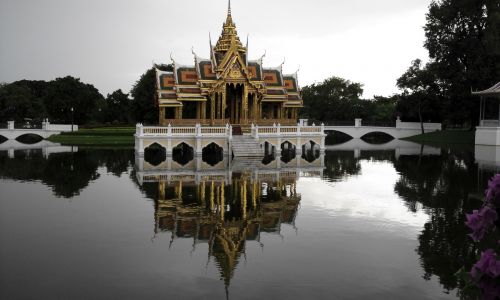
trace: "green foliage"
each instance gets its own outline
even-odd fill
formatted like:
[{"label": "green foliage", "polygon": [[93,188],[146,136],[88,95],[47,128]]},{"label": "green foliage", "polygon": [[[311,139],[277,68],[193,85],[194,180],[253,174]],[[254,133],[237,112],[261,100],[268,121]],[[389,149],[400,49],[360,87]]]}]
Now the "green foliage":
[{"label": "green foliage", "polygon": [[105,103],[104,113],[104,117],[105,123],[120,124],[128,124],[132,123],[133,119],[132,114],[132,101],[129,99],[128,94],[124,94],[120,88],[112,93],[107,95]]},{"label": "green foliage", "polygon": [[441,121],[443,96],[434,71],[433,66],[428,64],[423,67],[420,59],[416,59],[408,69],[397,81],[397,85],[403,92],[400,96],[397,107],[398,113],[402,115],[404,121],[417,121],[421,122],[428,121],[433,121],[437,122]]},{"label": "green foliage", "polygon": [[[416,68],[415,62],[403,76],[411,79],[404,82],[403,89],[413,90],[404,96],[401,101],[410,102],[402,105],[408,111],[401,111],[403,117],[410,113],[416,114],[419,106],[411,105],[421,100],[422,116],[432,110],[427,104],[436,101],[440,118],[451,124],[476,124],[478,113],[479,100],[471,95],[471,88],[478,89],[488,88],[500,80],[500,2],[496,0],[438,0],[431,3],[427,17],[425,28],[426,39],[425,46],[428,50],[431,61],[423,68]],[[427,88],[436,85],[437,90]]]},{"label": "green foliage", "polygon": [[103,97],[96,88],[89,84],[82,83],[79,79],[68,76],[63,78],[59,78],[49,83],[44,99],[44,103],[48,114],[51,120],[58,122],[70,123],[74,116],[74,124],[84,124],[90,121],[95,111],[96,105],[99,100]]},{"label": "green foliage", "polygon": [[325,122],[339,120],[347,120],[352,121],[356,118],[361,118],[366,121],[392,121],[395,117],[394,111],[397,100],[396,96],[387,97],[379,96],[375,96],[373,100],[365,100],[360,98],[363,92],[362,84],[353,82],[339,77],[332,77],[320,83],[316,83],[302,88],[302,94],[304,101],[304,107],[301,113],[302,117]]},{"label": "green foliage", "polygon": [[10,84],[4,84],[0,85],[0,121],[5,122],[9,120],[13,120],[17,122],[23,122],[24,118],[41,119],[46,116],[43,100],[43,93],[38,89],[33,91],[31,83],[33,82],[23,80]]},{"label": "green foliage", "polygon": [[[157,124],[158,120],[159,110],[157,105],[156,87],[156,79],[155,70],[154,67],[145,72],[134,85],[131,91],[132,101],[132,105],[135,121],[146,124]],[[155,67],[164,71],[173,71],[173,65],[156,65]]]},{"label": "green foliage", "polygon": [[305,86],[302,90],[302,94],[304,101],[304,108],[301,116],[321,121],[336,120],[352,120],[356,114],[360,98],[363,92],[361,83],[354,83],[339,77],[332,77],[325,80],[321,83],[315,83],[309,86]]},{"label": "green foliage", "polygon": [[103,98],[96,88],[89,84],[82,83],[79,79],[69,76],[62,78],[58,78],[53,81],[34,81],[22,80],[7,84],[0,85],[0,122],[11,120],[22,122],[26,117],[40,121],[45,118],[49,118],[53,122],[70,123],[72,118],[71,106],[73,109],[74,120],[76,124],[81,124],[89,122],[95,119],[95,112],[98,103],[102,102]]}]

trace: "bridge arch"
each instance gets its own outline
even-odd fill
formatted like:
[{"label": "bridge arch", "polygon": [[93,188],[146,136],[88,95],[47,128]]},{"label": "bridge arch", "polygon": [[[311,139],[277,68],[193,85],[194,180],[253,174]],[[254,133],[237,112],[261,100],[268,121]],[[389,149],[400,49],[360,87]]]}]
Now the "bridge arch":
[{"label": "bridge arch", "polygon": [[8,138],[2,135],[0,135],[0,144],[2,144],[8,140]]},{"label": "bridge arch", "polygon": [[335,129],[336,130],[331,129],[333,130],[325,130],[326,137],[325,138],[325,144],[330,145],[334,145],[341,144],[353,139],[353,136],[343,131]]},{"label": "bridge arch", "polygon": [[396,138],[392,135],[384,131],[380,131],[374,130],[376,131],[371,131],[367,133],[360,137],[360,139],[367,143],[372,144],[385,144],[395,139]]},{"label": "bridge arch", "polygon": [[38,143],[44,139],[44,137],[36,133],[26,133],[18,136],[14,139],[17,141],[24,144],[34,144]]}]

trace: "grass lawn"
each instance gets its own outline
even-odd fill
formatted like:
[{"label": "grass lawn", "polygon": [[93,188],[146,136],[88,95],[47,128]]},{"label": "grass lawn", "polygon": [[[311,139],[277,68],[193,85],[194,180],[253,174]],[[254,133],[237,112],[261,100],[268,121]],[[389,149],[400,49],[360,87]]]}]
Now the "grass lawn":
[{"label": "grass lawn", "polygon": [[59,135],[55,135],[48,138],[49,141],[63,144],[64,145],[87,146],[134,146],[134,139],[135,127],[114,127],[112,128],[103,128],[83,129],[73,132],[64,132]]},{"label": "grass lawn", "polygon": [[443,131],[439,131],[422,134],[402,139],[405,140],[426,144],[445,145],[455,144],[459,144],[474,145],[475,136],[475,132],[470,130],[447,130]]}]

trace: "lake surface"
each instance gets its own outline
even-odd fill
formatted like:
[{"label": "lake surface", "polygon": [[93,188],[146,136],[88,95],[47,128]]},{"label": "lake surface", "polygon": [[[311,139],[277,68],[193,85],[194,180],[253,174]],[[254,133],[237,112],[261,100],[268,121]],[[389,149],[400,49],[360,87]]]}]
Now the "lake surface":
[{"label": "lake surface", "polygon": [[391,144],[372,146],[353,143],[330,147],[324,155],[300,158],[271,158],[265,164],[223,160],[219,162],[206,159],[185,161],[177,158],[143,160],[135,157],[133,149],[84,149],[61,147],[30,150],[0,151],[0,299],[146,299],[158,297],[176,299],[396,299],[455,299],[461,292],[461,285],[453,274],[462,266],[470,267],[474,260],[475,252],[464,225],[464,213],[478,207],[488,178],[494,174],[495,168],[477,164],[473,151],[442,149],[395,141]]}]

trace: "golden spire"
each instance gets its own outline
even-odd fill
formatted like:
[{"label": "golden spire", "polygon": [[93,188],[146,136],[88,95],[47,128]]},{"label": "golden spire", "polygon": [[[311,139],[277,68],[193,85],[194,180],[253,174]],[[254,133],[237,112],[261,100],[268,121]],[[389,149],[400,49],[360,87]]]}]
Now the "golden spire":
[{"label": "golden spire", "polygon": [[220,37],[217,42],[214,50],[217,52],[226,52],[232,47],[233,38],[239,51],[246,52],[246,50],[243,46],[237,34],[236,26],[232,18],[231,11],[231,4],[230,0],[228,2],[228,10],[226,20],[223,25],[223,29]]}]

